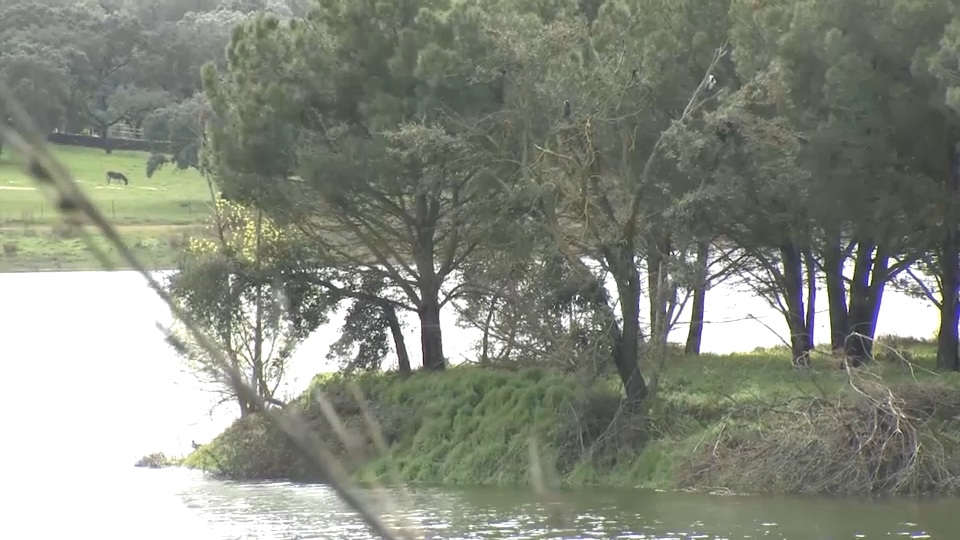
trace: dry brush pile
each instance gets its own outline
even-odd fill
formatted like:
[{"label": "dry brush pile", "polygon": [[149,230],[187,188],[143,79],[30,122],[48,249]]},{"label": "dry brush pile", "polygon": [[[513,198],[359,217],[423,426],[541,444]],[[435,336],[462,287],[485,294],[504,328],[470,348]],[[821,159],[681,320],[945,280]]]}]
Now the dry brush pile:
[{"label": "dry brush pile", "polygon": [[834,395],[811,396],[788,404],[753,410],[748,414],[731,413],[697,445],[689,461],[679,472],[679,484],[684,487],[720,487],[739,492],[767,492],[821,494],[863,494],[886,495],[955,494],[960,490],[960,388],[941,382],[911,382],[887,384],[869,372],[850,371],[847,383]]}]

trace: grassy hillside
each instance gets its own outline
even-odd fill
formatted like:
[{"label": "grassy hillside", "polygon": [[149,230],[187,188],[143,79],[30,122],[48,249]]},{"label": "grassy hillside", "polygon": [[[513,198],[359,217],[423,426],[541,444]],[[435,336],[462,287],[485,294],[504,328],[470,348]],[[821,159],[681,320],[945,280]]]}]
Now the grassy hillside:
[{"label": "grassy hillside", "polygon": [[[960,427],[960,377],[929,372],[928,344],[894,343],[905,355],[886,351],[875,365],[849,374],[825,356],[810,370],[794,371],[784,351],[761,351],[751,354],[672,358],[656,405],[647,422],[618,410],[619,395],[611,381],[589,381],[542,369],[511,371],[457,367],[445,373],[419,373],[406,379],[393,375],[364,376],[350,381],[338,376],[320,377],[294,405],[360,479],[398,480],[435,483],[527,483],[531,466],[529,438],[539,440],[540,459],[552,484],[630,486],[671,489],[727,489],[739,492],[874,493],[954,493],[960,489],[960,441],[954,435]],[[287,478],[318,481],[318,475],[263,418],[253,417],[239,421],[210,443],[187,458],[187,464],[235,478]],[[324,419],[315,399],[316,391],[325,394],[362,444],[348,452]],[[390,449],[388,456],[379,456],[366,433],[364,418],[350,391],[350,382],[358,383]]]},{"label": "grassy hillside", "polygon": [[[195,170],[177,171],[171,168],[162,169],[151,178],[146,178],[145,167],[148,156],[146,152],[118,151],[109,154],[97,149],[54,145],[54,152],[75,175],[80,184],[100,207],[120,228],[125,237],[144,261],[156,268],[169,267],[187,237],[200,232],[200,226],[209,217],[209,191],[205,181]],[[60,217],[34,188],[32,180],[26,175],[20,157],[6,149],[0,159],[0,230],[2,234],[2,251],[0,255],[0,272],[39,270],[75,270],[100,268],[80,240],[72,236],[60,223]],[[130,185],[106,184],[106,171],[122,172],[130,179]]]}]

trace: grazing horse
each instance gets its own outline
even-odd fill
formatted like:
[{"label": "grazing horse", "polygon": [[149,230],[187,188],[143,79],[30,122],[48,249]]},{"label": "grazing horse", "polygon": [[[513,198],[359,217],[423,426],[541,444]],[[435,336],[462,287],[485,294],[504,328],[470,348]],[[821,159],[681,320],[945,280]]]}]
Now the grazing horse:
[{"label": "grazing horse", "polygon": [[127,177],[121,172],[108,171],[106,174],[107,182],[109,184],[113,181],[119,182],[123,182],[124,185],[128,185],[129,181]]}]

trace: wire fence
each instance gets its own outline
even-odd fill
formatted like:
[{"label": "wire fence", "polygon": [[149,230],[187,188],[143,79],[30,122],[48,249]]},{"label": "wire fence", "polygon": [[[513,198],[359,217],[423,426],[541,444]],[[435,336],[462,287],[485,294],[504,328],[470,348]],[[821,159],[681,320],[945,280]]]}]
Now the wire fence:
[{"label": "wire fence", "polygon": [[[96,203],[102,213],[116,224],[127,225],[133,223],[150,223],[176,225],[198,224],[211,215],[210,203],[193,200],[168,200],[153,202],[147,202],[136,200],[112,199],[99,199]],[[45,201],[4,201],[0,191],[0,226],[42,224],[54,223],[62,220],[62,214],[55,204]]]},{"label": "wire fence", "polygon": [[[0,201],[0,224],[22,224],[45,223],[60,219],[61,214],[56,208],[45,202],[25,202],[7,203]],[[117,200],[100,201],[101,211],[111,218],[117,218]],[[123,202],[120,202],[121,214],[123,211]]]}]

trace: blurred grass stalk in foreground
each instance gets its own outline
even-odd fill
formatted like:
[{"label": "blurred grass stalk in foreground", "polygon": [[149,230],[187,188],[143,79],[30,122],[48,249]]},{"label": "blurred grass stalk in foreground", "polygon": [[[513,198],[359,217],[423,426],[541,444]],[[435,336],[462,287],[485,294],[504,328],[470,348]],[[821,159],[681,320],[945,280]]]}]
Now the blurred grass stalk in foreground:
[{"label": "blurred grass stalk in foreground", "polygon": [[[90,225],[102,235],[113,248],[123,263],[140,273],[158,296],[166,303],[174,317],[180,321],[198,345],[208,352],[223,383],[229,385],[240,395],[257,404],[271,422],[275,423],[305,457],[315,464],[341,499],[358,512],[373,532],[380,537],[387,539],[414,538],[412,531],[395,529],[386,524],[370,502],[365,499],[350,480],[340,463],[300,416],[292,411],[280,411],[268,407],[256,392],[244,383],[242,377],[229,363],[218,346],[199,330],[189,314],[178,308],[161,284],[155,279],[122,239],[119,232],[80,187],[66,168],[50,151],[43,136],[6,86],[0,83],[0,139],[22,155],[28,173],[44,196],[63,216],[66,224],[76,230],[77,234],[105,270],[114,270],[117,265],[84,224]],[[175,346],[176,340],[168,329],[158,326]]]}]

